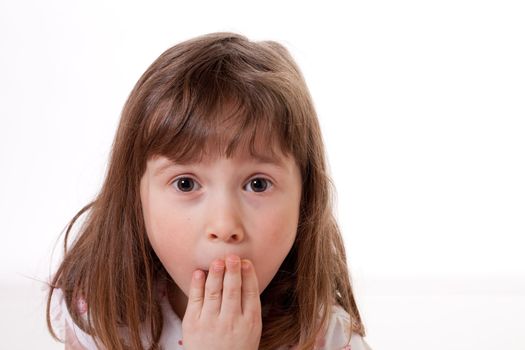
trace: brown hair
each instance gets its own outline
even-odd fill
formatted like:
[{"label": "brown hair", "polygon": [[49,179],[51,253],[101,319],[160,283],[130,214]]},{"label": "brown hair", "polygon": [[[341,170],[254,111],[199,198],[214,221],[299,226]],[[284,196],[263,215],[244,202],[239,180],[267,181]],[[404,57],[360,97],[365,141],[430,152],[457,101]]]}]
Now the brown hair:
[{"label": "brown hair", "polygon": [[[94,200],[79,211],[69,223],[64,241],[64,258],[51,281],[46,311],[48,328],[54,338],[60,341],[53,330],[50,317],[51,298],[55,288],[61,288],[69,311],[75,323],[108,349],[143,349],[140,336],[141,322],[147,326],[151,349],[158,349],[163,322],[159,304],[154,292],[154,282],[158,279],[171,280],[147,240],[139,192],[139,183],[150,157],[162,155],[181,162],[201,156],[208,150],[222,152],[225,145],[227,158],[239,147],[249,147],[251,153],[256,154],[255,139],[263,139],[271,151],[276,144],[284,154],[293,156],[299,167],[303,183],[298,227],[295,243],[276,274],[260,297],[264,310],[260,349],[274,349],[284,345],[298,344],[300,349],[313,349],[317,333],[326,327],[331,313],[330,306],[337,302],[347,311],[352,321],[348,331],[366,335],[352,291],[343,242],[332,208],[334,186],[327,171],[322,137],[313,103],[301,72],[286,48],[275,41],[254,42],[237,33],[219,32],[203,35],[177,44],[160,55],[139,79],[125,104],[112,149],[106,177],[100,192]],[[67,242],[71,228],[82,213],[88,213],[79,234],[68,249]],[[89,306],[87,323],[82,319],[73,302],[82,295]],[[129,330],[129,338],[125,341],[118,336],[121,325]]]}]

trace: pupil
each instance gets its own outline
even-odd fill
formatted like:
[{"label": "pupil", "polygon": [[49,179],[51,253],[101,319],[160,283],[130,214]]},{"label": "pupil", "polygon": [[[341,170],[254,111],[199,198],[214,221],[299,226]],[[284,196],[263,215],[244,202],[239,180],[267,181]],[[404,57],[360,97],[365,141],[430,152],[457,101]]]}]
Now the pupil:
[{"label": "pupil", "polygon": [[[252,181],[252,185],[255,185],[253,186],[255,190],[259,189],[264,190],[266,188],[265,183],[264,181],[260,181],[263,179],[255,179],[253,180]],[[257,186],[258,183],[260,185],[261,183],[265,185],[264,186],[263,185],[261,189],[261,186]]]},{"label": "pupil", "polygon": [[[191,184],[191,180],[186,178],[183,178],[179,180],[179,189],[184,190],[190,190],[194,187]],[[188,186],[189,184],[189,188]]]}]

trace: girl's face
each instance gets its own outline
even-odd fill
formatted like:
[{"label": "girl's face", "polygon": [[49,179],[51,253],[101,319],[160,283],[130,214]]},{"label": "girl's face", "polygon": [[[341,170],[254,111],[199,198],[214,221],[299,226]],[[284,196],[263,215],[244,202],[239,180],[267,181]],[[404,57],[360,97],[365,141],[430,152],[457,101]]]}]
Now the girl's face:
[{"label": "girl's face", "polygon": [[286,158],[281,154],[280,163],[270,163],[247,156],[236,156],[230,159],[218,158],[188,165],[174,164],[164,157],[150,159],[140,185],[140,194],[147,233],[152,246],[167,271],[180,289],[176,291],[178,307],[185,306],[193,270],[208,270],[212,261],[216,259],[225,259],[228,254],[236,254],[242,259],[249,259],[255,267],[260,293],[267,287],[290,250],[295,239],[298,222],[301,193],[301,175],[293,158]]}]

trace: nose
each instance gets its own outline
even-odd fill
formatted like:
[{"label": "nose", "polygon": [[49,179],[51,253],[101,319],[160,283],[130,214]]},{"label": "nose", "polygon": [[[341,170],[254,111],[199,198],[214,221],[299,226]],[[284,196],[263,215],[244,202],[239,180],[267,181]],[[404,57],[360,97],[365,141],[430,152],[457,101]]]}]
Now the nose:
[{"label": "nose", "polygon": [[223,190],[223,194],[214,199],[210,204],[206,230],[207,240],[212,241],[230,243],[241,243],[244,239],[244,228],[242,222],[240,207],[237,199],[234,195],[228,194]]}]

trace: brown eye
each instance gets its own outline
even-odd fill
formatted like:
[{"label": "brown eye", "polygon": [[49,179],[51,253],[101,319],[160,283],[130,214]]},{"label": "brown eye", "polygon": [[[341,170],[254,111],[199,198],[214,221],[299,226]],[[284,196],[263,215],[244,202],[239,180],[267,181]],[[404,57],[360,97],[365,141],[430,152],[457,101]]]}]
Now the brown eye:
[{"label": "brown eye", "polygon": [[176,179],[173,183],[176,184],[177,189],[182,192],[188,192],[192,191],[195,186],[195,183],[193,179],[188,177],[181,177]]},{"label": "brown eye", "polygon": [[266,179],[262,178],[255,178],[251,180],[248,184],[253,190],[252,192],[263,192],[272,185],[270,181]]}]

